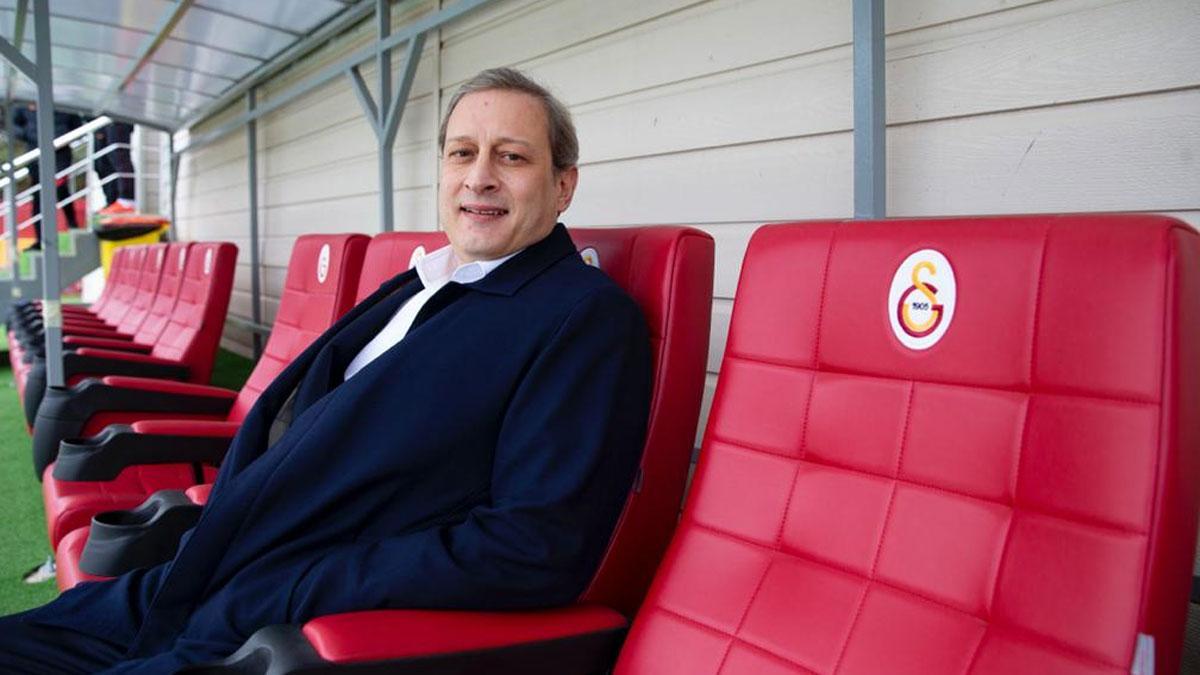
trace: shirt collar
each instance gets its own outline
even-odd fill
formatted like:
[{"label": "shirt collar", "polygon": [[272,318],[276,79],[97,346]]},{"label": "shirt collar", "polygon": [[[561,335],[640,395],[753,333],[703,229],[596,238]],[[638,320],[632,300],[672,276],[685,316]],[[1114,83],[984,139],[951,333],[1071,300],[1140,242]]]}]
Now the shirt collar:
[{"label": "shirt collar", "polygon": [[502,264],[519,253],[522,249],[500,258],[491,260],[474,261],[455,266],[456,259],[453,253],[451,246],[447,245],[422,257],[414,265],[417,274],[425,288],[432,288],[452,281],[463,284],[471,283],[482,279]]}]

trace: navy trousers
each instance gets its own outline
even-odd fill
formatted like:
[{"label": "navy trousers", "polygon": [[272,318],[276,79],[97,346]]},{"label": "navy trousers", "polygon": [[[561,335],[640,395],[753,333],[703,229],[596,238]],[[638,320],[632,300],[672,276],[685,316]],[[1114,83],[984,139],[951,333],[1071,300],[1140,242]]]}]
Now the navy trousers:
[{"label": "navy trousers", "polygon": [[25,619],[27,612],[0,617],[0,675],[67,675],[101,673],[108,675],[144,675],[170,673],[191,663],[218,660],[223,655],[194,653],[185,659],[178,650],[143,659],[125,660],[128,644],[69,629],[35,623]]}]

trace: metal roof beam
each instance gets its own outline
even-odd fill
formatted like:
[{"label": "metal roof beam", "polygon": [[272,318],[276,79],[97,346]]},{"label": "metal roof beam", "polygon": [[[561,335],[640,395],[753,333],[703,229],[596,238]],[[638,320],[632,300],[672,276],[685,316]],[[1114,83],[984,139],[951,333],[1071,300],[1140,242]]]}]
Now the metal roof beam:
[{"label": "metal roof beam", "polygon": [[19,49],[2,37],[0,37],[0,56],[3,56],[11,65],[15,67],[32,80],[37,81],[37,69],[36,65],[21,53]]},{"label": "metal roof beam", "polygon": [[[135,115],[126,114],[109,110],[103,110],[99,113],[113,121],[124,122],[144,126],[168,133],[172,133],[173,129],[160,120],[153,120]],[[87,118],[98,114],[89,106],[74,105],[70,103],[56,102],[56,110],[75,113]],[[13,103],[37,103],[31,99],[21,98],[14,98]]]},{"label": "metal roof beam", "polygon": [[293,45],[259,67],[234,85],[217,99],[198,111],[183,122],[178,128],[190,127],[243,98],[250,88],[256,86],[322,45],[327,41],[370,15],[375,10],[375,0],[360,0],[358,3],[344,10],[335,18],[307,37]]},{"label": "metal roof beam", "polygon": [[178,0],[176,6],[164,14],[152,37],[142,50],[138,57],[128,71],[94,108],[98,111],[110,105],[113,99],[131,83],[136,75],[150,60],[152,56],[167,38],[171,32],[193,4],[194,0]]},{"label": "metal roof beam", "polygon": [[[16,7],[16,13],[14,19],[13,41],[12,43],[19,51],[23,42],[28,8],[28,0],[18,0]],[[13,67],[10,63],[5,66],[6,84],[6,99],[11,99],[13,88]]]},{"label": "metal roof beam", "polygon": [[274,111],[301,96],[341,75],[354,66],[375,57],[381,52],[391,49],[454,20],[492,1],[488,0],[461,0],[454,5],[417,20],[387,39],[379,41],[374,45],[363,49],[327,67],[312,77],[272,98],[268,103],[261,105],[252,113],[247,112],[214,130],[191,139],[179,152],[196,149],[237,130],[253,119],[257,119]]}]

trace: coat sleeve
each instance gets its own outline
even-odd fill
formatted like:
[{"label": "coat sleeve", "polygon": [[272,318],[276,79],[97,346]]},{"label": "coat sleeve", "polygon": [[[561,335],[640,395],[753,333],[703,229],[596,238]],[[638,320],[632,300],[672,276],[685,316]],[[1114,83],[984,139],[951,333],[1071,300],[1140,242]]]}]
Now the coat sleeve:
[{"label": "coat sleeve", "polygon": [[604,552],[638,466],[644,442],[651,383],[649,341],[643,316],[633,301],[612,286],[595,290],[576,306],[535,360],[510,401],[496,444],[489,502],[471,510],[459,521],[399,536],[341,546],[316,559],[298,581],[287,613],[293,622],[336,612],[380,608],[452,608],[505,609],[565,604],[575,599],[587,585]]}]

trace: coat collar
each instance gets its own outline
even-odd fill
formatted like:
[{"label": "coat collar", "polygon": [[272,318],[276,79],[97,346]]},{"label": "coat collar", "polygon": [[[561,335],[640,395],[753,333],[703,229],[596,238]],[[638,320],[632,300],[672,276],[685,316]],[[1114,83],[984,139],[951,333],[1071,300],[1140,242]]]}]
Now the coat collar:
[{"label": "coat collar", "polygon": [[555,263],[577,250],[563,223],[558,223],[546,237],[528,247],[480,280],[466,285],[464,287],[489,294],[511,296],[517,292],[522,286]]}]

